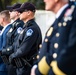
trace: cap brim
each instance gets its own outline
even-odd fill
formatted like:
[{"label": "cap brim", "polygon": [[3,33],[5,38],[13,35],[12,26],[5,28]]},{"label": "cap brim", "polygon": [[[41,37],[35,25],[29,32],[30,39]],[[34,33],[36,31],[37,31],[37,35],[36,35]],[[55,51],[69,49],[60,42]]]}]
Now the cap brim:
[{"label": "cap brim", "polygon": [[13,9],[13,7],[11,6],[7,6],[7,8],[6,6],[7,10],[12,11]]},{"label": "cap brim", "polygon": [[18,9],[14,9],[14,11],[17,11],[21,13],[25,10],[21,8],[16,8]]}]

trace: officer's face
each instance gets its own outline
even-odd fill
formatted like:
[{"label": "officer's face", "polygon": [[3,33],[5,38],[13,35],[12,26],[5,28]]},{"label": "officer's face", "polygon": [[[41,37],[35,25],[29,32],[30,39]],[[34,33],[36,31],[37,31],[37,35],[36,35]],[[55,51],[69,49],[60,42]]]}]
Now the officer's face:
[{"label": "officer's face", "polygon": [[18,16],[18,12],[17,11],[13,11],[8,13],[10,14],[10,19],[14,19]]},{"label": "officer's face", "polygon": [[1,17],[0,15],[0,25],[2,25],[3,19],[2,15]]},{"label": "officer's face", "polygon": [[19,17],[21,18],[19,19],[24,21],[27,20],[29,15],[28,16],[28,11],[26,12],[22,12]]},{"label": "officer's face", "polygon": [[45,4],[45,9],[49,11],[53,11],[54,9],[56,4],[56,0],[44,0]]}]

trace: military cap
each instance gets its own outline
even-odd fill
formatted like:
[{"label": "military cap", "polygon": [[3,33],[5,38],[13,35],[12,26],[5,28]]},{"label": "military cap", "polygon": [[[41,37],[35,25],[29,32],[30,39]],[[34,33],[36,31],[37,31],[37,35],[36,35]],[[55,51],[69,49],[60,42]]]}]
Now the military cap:
[{"label": "military cap", "polygon": [[35,12],[35,8],[36,9],[34,5],[32,3],[26,2],[22,4],[20,8],[14,9],[17,11],[21,13],[25,11],[29,11],[29,10],[33,12]]},{"label": "military cap", "polygon": [[15,4],[11,6],[7,6],[6,8],[10,11],[13,11],[15,9],[20,8],[21,4],[19,3],[15,3]]}]

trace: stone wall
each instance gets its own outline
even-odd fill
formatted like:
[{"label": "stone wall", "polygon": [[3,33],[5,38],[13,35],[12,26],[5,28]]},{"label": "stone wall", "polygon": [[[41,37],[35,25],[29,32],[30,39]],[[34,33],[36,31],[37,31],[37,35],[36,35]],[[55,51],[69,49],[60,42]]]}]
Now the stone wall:
[{"label": "stone wall", "polygon": [[45,34],[45,33],[50,26],[51,26],[55,19],[55,14],[52,12],[47,11],[43,10],[37,10],[35,15],[35,19],[37,23],[41,29],[43,38],[44,38]]}]

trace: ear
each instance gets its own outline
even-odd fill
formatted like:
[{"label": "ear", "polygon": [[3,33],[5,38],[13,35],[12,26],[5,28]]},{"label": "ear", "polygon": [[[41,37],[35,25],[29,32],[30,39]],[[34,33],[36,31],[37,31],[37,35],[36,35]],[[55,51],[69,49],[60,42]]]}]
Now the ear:
[{"label": "ear", "polygon": [[5,18],[1,18],[0,20],[0,24],[3,25],[4,19]]},{"label": "ear", "polygon": [[2,18],[2,22],[4,22],[4,20],[6,19]]},{"label": "ear", "polygon": [[58,2],[60,0],[55,0],[55,2]]},{"label": "ear", "polygon": [[26,15],[30,15],[31,11],[26,12],[29,14]]},{"label": "ear", "polygon": [[16,10],[15,13],[16,11],[16,16],[20,15],[19,14]]}]

